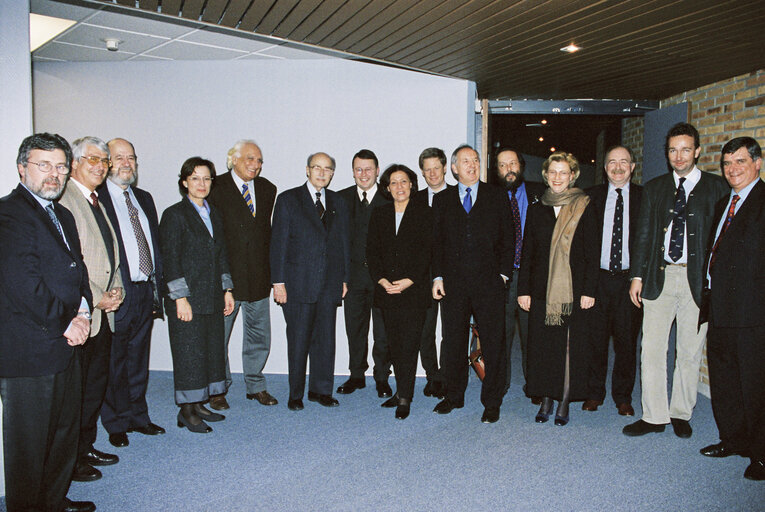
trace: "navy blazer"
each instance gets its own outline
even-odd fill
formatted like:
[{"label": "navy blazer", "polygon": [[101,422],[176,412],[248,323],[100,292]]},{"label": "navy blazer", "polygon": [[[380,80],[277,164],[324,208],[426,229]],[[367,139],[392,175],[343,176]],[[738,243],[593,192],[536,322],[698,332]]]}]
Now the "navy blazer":
[{"label": "navy blazer", "polygon": [[66,369],[74,352],[63,335],[79,309],[82,297],[86,298],[92,311],[92,300],[87,271],[83,261],[77,228],[72,213],[57,203],[54,208],[69,247],[65,243],[50,217],[28,190],[20,185],[0,201],[0,312],[0,377],[26,377],[56,374]]},{"label": "navy blazer", "polygon": [[350,247],[349,216],[345,201],[335,192],[326,189],[325,225],[318,215],[313,198],[304,184],[281,193],[277,198],[274,211],[270,257],[272,283],[285,283],[288,301],[304,303],[315,303],[321,298],[341,302],[343,283],[348,283],[350,272]]},{"label": "navy blazer", "polygon": [[[139,263],[129,261],[125,252],[122,231],[111,196],[105,182],[97,188],[99,201],[104,207],[118,239],[121,275],[125,294],[124,301],[119,309],[115,310],[115,321],[119,322],[124,318],[128,311],[134,307],[132,301],[137,295],[136,285],[132,283],[130,265]],[[162,318],[162,309],[160,299],[160,294],[163,287],[163,270],[159,239],[158,215],[151,193],[136,187],[132,187],[134,193],[141,209],[147,217],[152,241],[152,250],[154,257],[154,273],[152,281],[154,289],[154,313],[156,317]],[[132,230],[132,226],[126,226],[125,229]]]}]

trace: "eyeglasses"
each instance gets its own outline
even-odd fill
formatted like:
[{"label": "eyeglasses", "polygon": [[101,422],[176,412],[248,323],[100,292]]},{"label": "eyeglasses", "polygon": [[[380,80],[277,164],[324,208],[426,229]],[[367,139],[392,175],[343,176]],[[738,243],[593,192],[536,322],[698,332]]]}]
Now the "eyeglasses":
[{"label": "eyeglasses", "polygon": [[52,172],[54,168],[60,174],[67,174],[71,171],[68,165],[62,164],[58,164],[54,165],[50,162],[46,161],[36,162],[29,161],[26,163],[35,165],[38,167],[39,171],[47,174]]},{"label": "eyeglasses", "polygon": [[318,173],[320,172],[333,173],[335,169],[328,167],[324,167],[317,165],[312,165],[314,166],[310,166],[311,171]]},{"label": "eyeglasses", "polygon": [[104,166],[108,167],[110,164],[110,160],[106,158],[102,158],[95,156],[82,156],[81,159],[85,160],[91,165],[97,165],[100,161]]}]

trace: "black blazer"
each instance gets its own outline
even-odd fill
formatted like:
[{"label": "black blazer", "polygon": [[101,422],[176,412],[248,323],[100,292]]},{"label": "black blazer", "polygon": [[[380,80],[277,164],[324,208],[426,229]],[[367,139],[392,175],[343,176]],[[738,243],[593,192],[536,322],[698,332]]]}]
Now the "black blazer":
[{"label": "black blazer", "polygon": [[[138,296],[136,287],[131,280],[130,262],[125,252],[122,232],[112,199],[105,181],[97,190],[99,201],[103,206],[112,225],[118,240],[121,276],[125,294],[125,298],[120,308],[115,311],[115,321],[117,322],[124,318],[130,309],[134,307],[133,298]],[[152,250],[154,257],[154,272],[152,283],[154,289],[155,303],[153,308],[155,316],[162,317],[162,309],[160,298],[163,288],[164,290],[162,260],[159,237],[158,217],[154,201],[150,193],[137,187],[131,187],[140,206],[148,220],[152,242]],[[124,229],[132,230],[132,226],[125,226]]]},{"label": "black blazer", "polygon": [[524,183],[528,204],[530,206],[538,202],[539,202],[547,187],[543,183],[537,182],[524,181]]},{"label": "black blazer", "polygon": [[349,217],[349,223],[351,247],[350,252],[350,270],[349,287],[365,287],[371,290],[374,285],[370,278],[366,256],[366,247],[369,221],[373,210],[379,206],[391,203],[385,196],[381,186],[379,186],[368,208],[362,208],[357,193],[357,188],[355,184],[338,192],[339,196],[345,201]]},{"label": "black blazer", "polygon": [[[715,327],[732,328],[752,327],[765,325],[765,251],[765,183],[759,178],[756,184],[734,217],[728,229],[721,238],[716,252],[715,263],[710,272],[711,282],[711,293],[707,296],[701,312],[701,323],[710,319]],[[716,228],[723,217],[727,215],[726,207],[729,196],[726,196],[717,203],[709,241],[709,249],[707,259],[707,269],[709,264],[709,254],[715,241]]]},{"label": "black blazer", "polygon": [[[597,219],[598,219],[597,226],[598,245],[601,249],[605,217],[605,208],[609,183],[604,183],[589,188],[585,191],[591,199],[590,205],[587,207],[593,209]],[[636,230],[636,226],[639,216],[642,193],[642,186],[630,182],[629,189],[629,234],[628,247],[630,252],[634,246]],[[611,225],[608,229],[612,229]]]},{"label": "black blazer", "polygon": [[[674,204],[675,188],[673,172],[651,179],[644,187],[634,241],[631,252],[630,278],[642,277],[642,297],[651,300],[656,299],[662,291],[664,282],[664,239],[666,228],[670,225]],[[724,179],[719,176],[702,171],[701,178],[687,198],[687,213],[686,226],[688,258],[687,274],[691,292],[696,304],[701,306],[706,251],[710,231],[712,228],[715,203],[728,193],[730,189]]]},{"label": "black blazer", "polygon": [[228,265],[222,219],[216,208],[210,205],[210,217],[213,228],[213,236],[211,236],[199,214],[189,199],[185,198],[164,210],[160,224],[161,247],[164,263],[165,285],[165,305],[168,315],[175,316],[175,300],[168,296],[170,291],[185,287],[183,294],[191,305],[193,314],[209,314],[222,312],[224,308],[224,289],[232,286]]},{"label": "black blazer", "polygon": [[348,282],[350,271],[350,242],[346,204],[337,193],[326,189],[325,225],[318,215],[313,198],[305,184],[278,194],[274,211],[270,258],[272,282],[285,284],[288,302],[315,303],[321,298],[339,302],[342,298],[342,284]]},{"label": "black blazer", "polygon": [[[404,213],[397,234],[395,230],[395,214],[394,203],[386,204],[374,210],[370,219],[366,258],[368,262],[371,279],[375,284],[374,305],[381,308],[428,308],[432,302],[430,271],[433,226],[431,209],[425,205],[410,200]],[[405,278],[411,279],[414,283],[400,294],[389,295],[378,282],[382,277],[391,282]]]},{"label": "black blazer", "polygon": [[86,298],[92,312],[92,300],[87,271],[83,261],[77,229],[73,216],[65,207],[55,204],[54,209],[69,246],[68,248],[48,214],[27,189],[20,185],[0,201],[0,318],[0,377],[26,377],[56,374],[66,369],[75,350],[68,344],[63,334],[79,310],[82,297]]},{"label": "black blazer", "polygon": [[234,296],[236,300],[247,301],[256,301],[269,297],[271,289],[270,266],[269,260],[271,232],[271,218],[277,189],[271,182],[262,177],[254,178],[251,194],[254,194],[256,213],[254,218],[230,172],[216,177],[208,201],[215,206],[222,217],[230,268],[234,286]]},{"label": "black blazer", "polygon": [[[411,199],[411,201],[427,207],[432,207],[428,202],[428,187],[416,191]],[[456,186],[454,185],[447,184],[446,188],[437,193],[438,194],[452,188],[456,188]]]}]

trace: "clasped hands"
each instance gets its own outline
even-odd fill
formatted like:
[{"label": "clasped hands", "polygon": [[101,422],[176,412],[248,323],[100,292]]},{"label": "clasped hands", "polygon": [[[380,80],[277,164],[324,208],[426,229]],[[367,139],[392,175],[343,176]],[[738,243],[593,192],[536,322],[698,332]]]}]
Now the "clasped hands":
[{"label": "clasped hands", "polygon": [[104,311],[108,313],[115,311],[119,308],[124,298],[123,289],[124,288],[118,287],[104,292],[100,301],[96,304],[96,308]]},{"label": "clasped hands", "polygon": [[385,278],[381,278],[378,282],[385,290],[389,294],[401,294],[402,292],[413,284],[412,280],[408,278],[401,279],[391,282]]}]

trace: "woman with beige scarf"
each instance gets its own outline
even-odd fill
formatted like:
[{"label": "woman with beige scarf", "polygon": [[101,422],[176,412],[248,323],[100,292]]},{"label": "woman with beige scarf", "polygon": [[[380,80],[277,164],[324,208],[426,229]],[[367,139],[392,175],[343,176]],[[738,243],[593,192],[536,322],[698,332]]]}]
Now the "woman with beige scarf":
[{"label": "woman with beige scarf", "polygon": [[548,188],[539,202],[529,206],[526,220],[518,288],[518,304],[529,314],[527,394],[543,397],[536,421],[541,424],[549,420],[554,400],[559,402],[555,418],[555,425],[565,426],[569,420],[569,402],[586,399],[588,360],[587,343],[589,315],[593,305],[599,264],[599,240],[597,234],[597,221],[593,210],[588,207],[589,199],[582,190],[573,186],[579,175],[579,164],[571,153],[555,152],[543,163],[542,175]]}]

